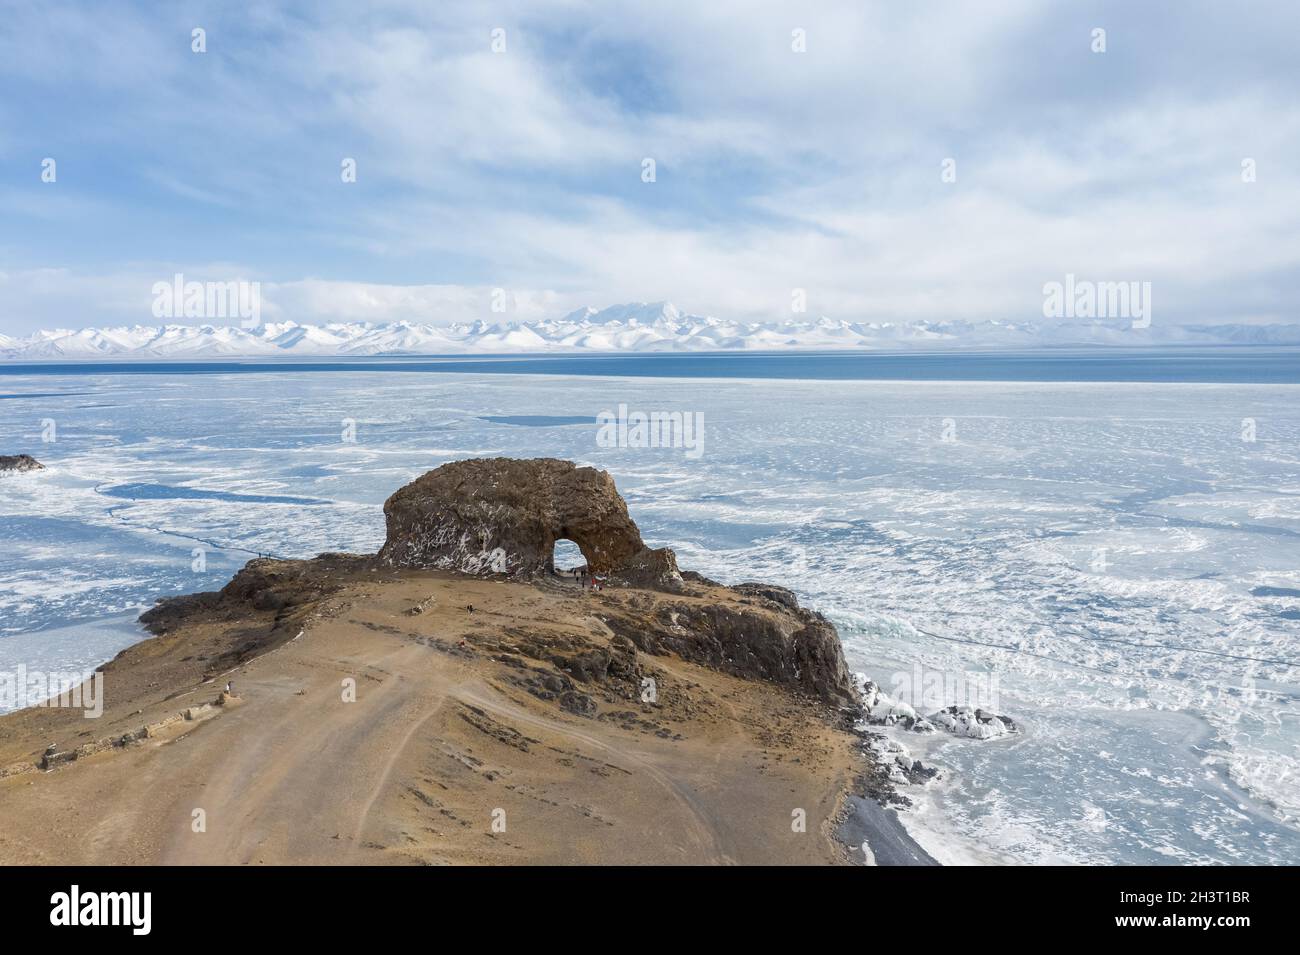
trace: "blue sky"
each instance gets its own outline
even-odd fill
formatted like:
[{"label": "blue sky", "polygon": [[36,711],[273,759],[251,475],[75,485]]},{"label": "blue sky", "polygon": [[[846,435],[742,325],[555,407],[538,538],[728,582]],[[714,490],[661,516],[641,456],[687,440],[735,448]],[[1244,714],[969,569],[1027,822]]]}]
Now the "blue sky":
[{"label": "blue sky", "polygon": [[[1300,5],[1293,3],[804,2],[522,3],[74,3],[5,1],[0,19],[0,334],[85,325],[152,324],[152,285],[181,271],[189,280],[259,280],[265,320],[490,320],[491,289],[507,290],[510,318],[534,319],[582,305],[670,299],[686,310],[742,318],[785,318],[794,288],[806,289],[811,312],[858,320],[1041,318],[1042,285],[1070,273],[1100,281],[1151,281],[1158,323],[1294,321],[1300,281],[1300,56]],[[357,182],[340,181],[344,157],[357,160]],[[191,52],[193,28],[206,30],[207,53]],[[41,182],[41,161],[55,158],[57,181]],[[644,158],[656,160],[656,182],[641,181]],[[956,159],[956,182],[942,182],[941,163]],[[1256,182],[1242,182],[1242,159],[1255,160]],[[1106,52],[1091,50],[1096,27],[1106,29]],[[505,52],[492,51],[492,30],[505,30]],[[806,53],[792,50],[792,30],[804,30]]]}]

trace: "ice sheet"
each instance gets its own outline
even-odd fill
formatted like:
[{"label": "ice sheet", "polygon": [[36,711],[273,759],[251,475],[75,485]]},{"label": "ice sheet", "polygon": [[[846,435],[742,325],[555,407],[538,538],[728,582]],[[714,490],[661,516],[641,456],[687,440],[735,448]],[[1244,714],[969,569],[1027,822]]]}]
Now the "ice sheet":
[{"label": "ice sheet", "polygon": [[[382,501],[398,486],[449,459],[488,455],[568,457],[612,471],[648,541],[676,547],[681,565],[728,582],[756,579],[786,584],[838,624],[852,665],[885,687],[917,665],[938,673],[995,673],[1000,709],[1025,729],[1011,741],[908,740],[909,747],[946,770],[907,821],[937,857],[1048,861],[1300,863],[1300,720],[1300,619],[1300,504],[1300,387],[1235,385],[761,381],[330,372],[271,375],[105,375],[6,379],[5,393],[43,393],[0,403],[1,451],[34,453],[50,470],[0,478],[0,666],[37,645],[67,646],[68,628],[113,619],[160,596],[218,587],[253,554],[307,556],[326,550],[373,550],[383,539]],[[594,418],[621,403],[638,410],[703,412],[705,452],[695,460],[676,449],[598,448]],[[193,491],[124,495],[111,489],[134,485]],[[57,422],[57,442],[40,443],[43,418]]]}]

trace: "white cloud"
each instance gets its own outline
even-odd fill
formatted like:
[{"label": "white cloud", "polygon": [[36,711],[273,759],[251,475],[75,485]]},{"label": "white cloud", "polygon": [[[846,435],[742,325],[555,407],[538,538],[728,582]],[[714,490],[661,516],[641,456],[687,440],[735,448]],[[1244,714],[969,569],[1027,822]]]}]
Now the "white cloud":
[{"label": "white cloud", "polygon": [[[1086,12],[1017,0],[987,8],[967,4],[753,3],[374,3],[364,17],[342,0],[301,6],[255,5],[246,13],[200,3],[169,19],[130,9],[110,18],[64,8],[51,17],[23,8],[0,48],[0,75],[23,85],[1,120],[6,159],[55,148],[65,157],[58,186],[6,185],[7,222],[0,224],[0,330],[145,320],[148,287],[177,270],[201,279],[258,278],[272,314],[303,320],[455,320],[482,315],[491,288],[507,288],[522,319],[586,303],[671,299],[692,310],[754,318],[784,315],[793,287],[807,288],[812,309],[843,318],[1025,318],[1037,313],[1043,283],[1065,273],[1153,281],[1163,321],[1291,319],[1300,270],[1299,180],[1289,165],[1300,144],[1300,111],[1281,92],[1297,71],[1281,40],[1299,19],[1285,4],[1261,4],[1250,19],[1183,5],[1102,3]],[[1087,51],[1089,26],[1105,21],[1112,49],[1101,57]],[[209,54],[188,52],[189,22],[208,26]],[[341,157],[358,158],[358,184],[339,183]],[[639,181],[642,156],[659,161],[657,183]],[[1259,182],[1241,183],[1240,160],[1257,159]],[[939,162],[957,159],[958,182],[940,183]],[[492,28],[507,30],[507,53],[490,52]],[[808,53],[789,49],[793,28],[807,30]]]},{"label": "white cloud", "polygon": [[[448,285],[401,286],[308,279],[294,282],[273,284],[263,287],[265,320],[292,320],[319,324],[348,321],[405,321],[448,324],[455,322],[490,321],[531,321],[551,316],[577,306],[567,303],[554,292],[525,289],[505,289]],[[503,311],[493,311],[498,301]]]}]

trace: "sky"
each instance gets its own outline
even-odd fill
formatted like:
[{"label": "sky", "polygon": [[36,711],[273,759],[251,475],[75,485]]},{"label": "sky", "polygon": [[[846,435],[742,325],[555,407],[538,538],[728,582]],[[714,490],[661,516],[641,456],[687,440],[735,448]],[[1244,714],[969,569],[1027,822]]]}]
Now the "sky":
[{"label": "sky", "polygon": [[263,321],[534,320],[589,305],[668,300],[689,312],[752,320],[789,319],[800,289],[811,314],[858,321],[1042,319],[1044,284],[1065,279],[1150,282],[1155,323],[1296,322],[1300,274],[1300,3],[942,1],[552,2],[79,2],[0,0],[0,334],[23,335],[41,328],[153,324],[154,283],[171,280],[260,282]]}]

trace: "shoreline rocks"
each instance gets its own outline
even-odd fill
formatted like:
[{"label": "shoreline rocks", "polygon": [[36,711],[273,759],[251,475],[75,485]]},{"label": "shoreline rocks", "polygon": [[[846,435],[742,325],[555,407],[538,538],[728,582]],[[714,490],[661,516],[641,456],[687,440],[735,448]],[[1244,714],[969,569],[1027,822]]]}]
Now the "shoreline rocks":
[{"label": "shoreline rocks", "polygon": [[952,705],[930,716],[930,721],[954,735],[983,740],[1000,738],[1017,732],[1018,728],[1011,718],[993,714],[983,709]]},{"label": "shoreline rocks", "polygon": [[979,740],[996,739],[1019,732],[1019,728],[1012,718],[968,705],[949,705],[927,716],[922,716],[909,704],[887,694],[874,682],[859,674],[857,679],[862,701],[865,725],[880,726],[897,726],[912,732],[927,734],[941,729],[953,735]]}]

